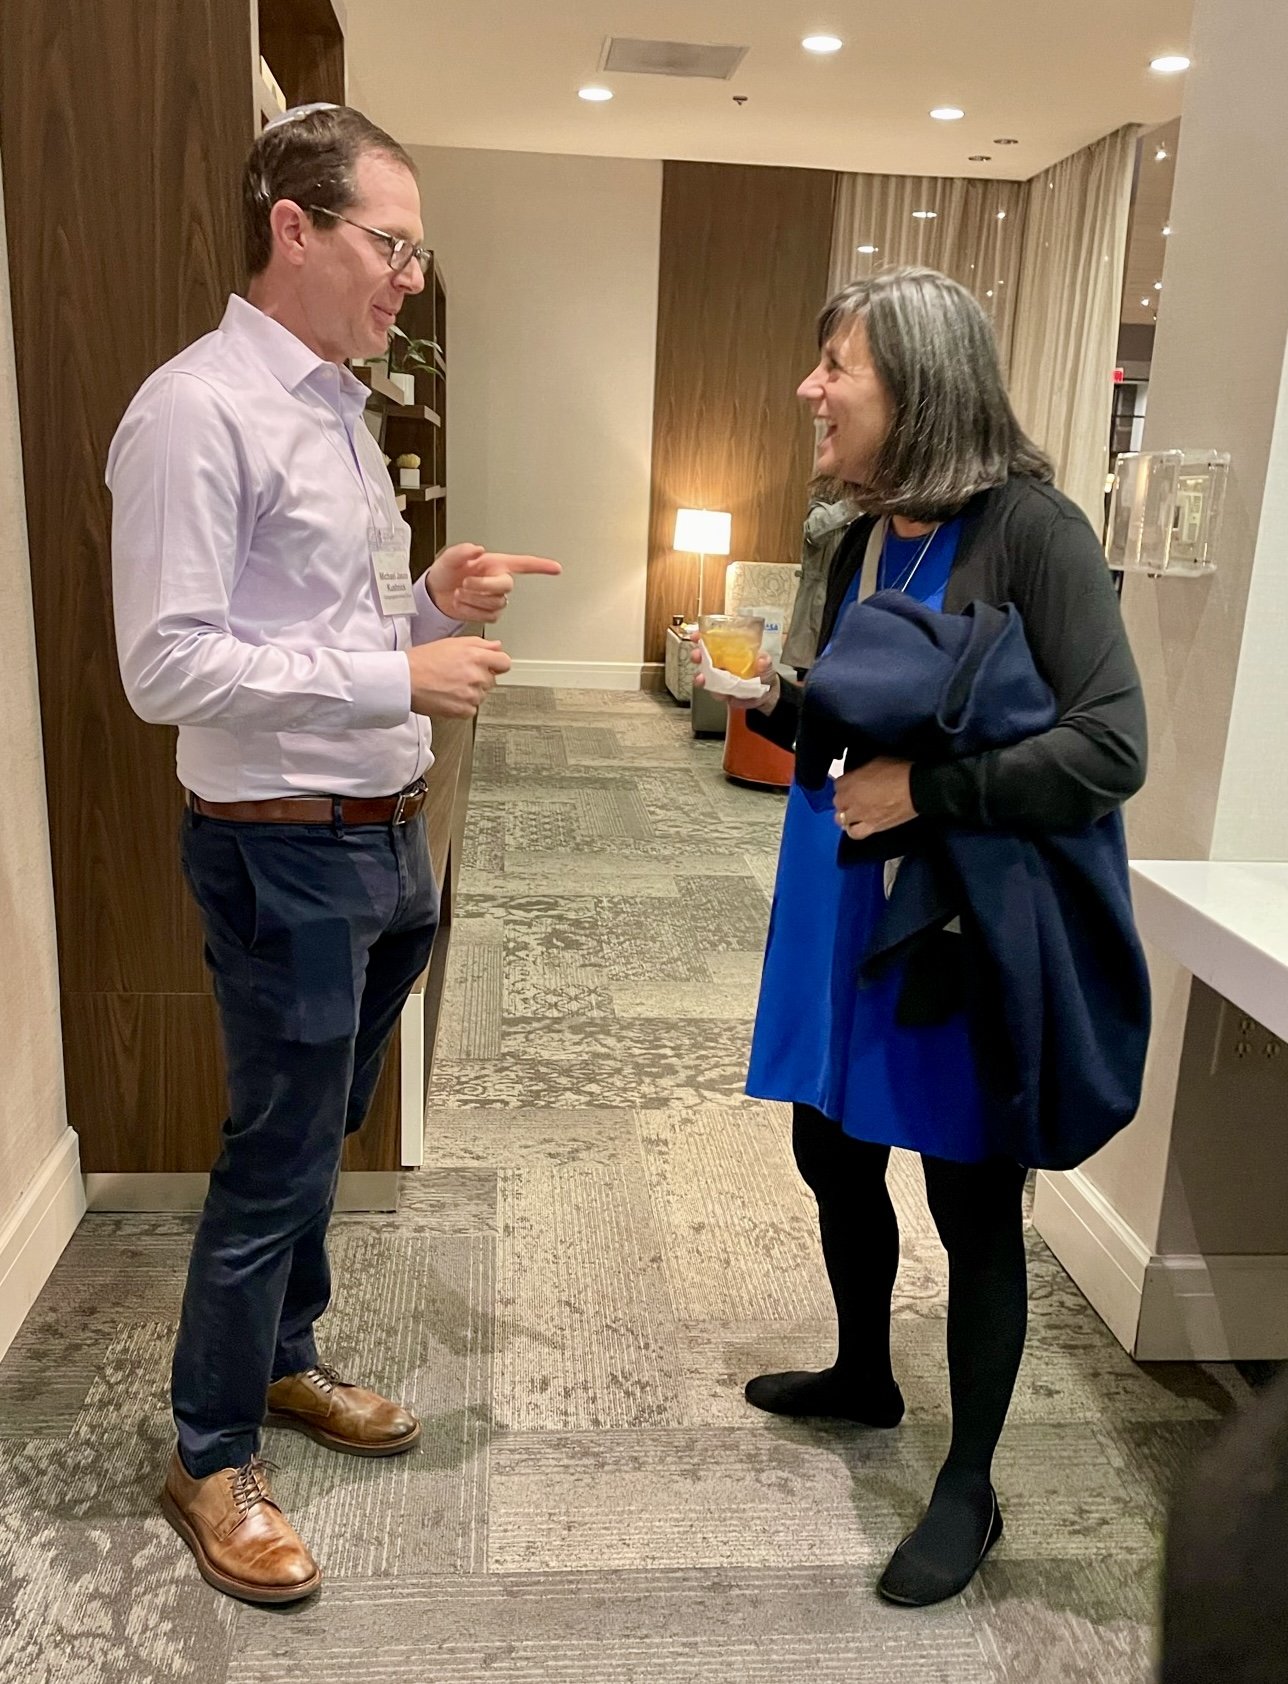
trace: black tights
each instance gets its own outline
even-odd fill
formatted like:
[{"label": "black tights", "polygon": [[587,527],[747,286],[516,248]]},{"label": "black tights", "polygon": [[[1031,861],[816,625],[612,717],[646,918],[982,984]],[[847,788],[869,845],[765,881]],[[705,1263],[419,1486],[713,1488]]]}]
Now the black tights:
[{"label": "black tights", "polygon": [[[923,1163],[929,1208],[949,1260],[947,1349],[952,1409],[952,1440],[939,1487],[987,1488],[994,1453],[1006,1418],[1024,1348],[1027,1325],[1027,1279],[1022,1217],[1023,1167],[1002,1158],[970,1165],[924,1156]],[[899,1226],[886,1183],[889,1148],[855,1140],[813,1108],[797,1104],[793,1113],[793,1147],[799,1170],[818,1201],[822,1247],[839,1319],[836,1381],[859,1394],[883,1397],[895,1390],[890,1357],[890,1306],[899,1257]]]}]

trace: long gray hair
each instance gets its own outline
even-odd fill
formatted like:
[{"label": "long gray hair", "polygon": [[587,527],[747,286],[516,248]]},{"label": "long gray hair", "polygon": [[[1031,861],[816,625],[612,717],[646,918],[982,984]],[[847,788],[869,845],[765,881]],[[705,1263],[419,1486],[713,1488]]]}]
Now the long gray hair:
[{"label": "long gray hair", "polygon": [[991,325],[977,301],[963,286],[933,269],[891,268],[845,286],[827,302],[818,320],[820,348],[859,319],[863,322],[875,367],[892,401],[892,426],[864,483],[847,487],[864,512],[924,520],[941,519],[960,510],[975,494],[1023,473],[1048,482],[1054,477],[1050,459],[1023,433],[1006,393]]}]

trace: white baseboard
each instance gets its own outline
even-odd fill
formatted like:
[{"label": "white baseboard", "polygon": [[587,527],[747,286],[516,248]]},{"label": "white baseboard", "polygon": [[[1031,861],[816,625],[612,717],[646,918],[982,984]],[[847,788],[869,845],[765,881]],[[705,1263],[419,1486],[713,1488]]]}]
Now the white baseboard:
[{"label": "white baseboard", "polygon": [[1130,1352],[1134,1351],[1139,1324],[1141,1299],[1152,1253],[1081,1170],[1038,1174],[1033,1215],[1034,1227],[1120,1342]]},{"label": "white baseboard", "polygon": [[0,1230],[0,1358],[4,1355],[75,1231],[85,1210],[77,1134],[69,1126],[44,1160],[15,1210]]},{"label": "white baseboard", "polygon": [[1288,1356],[1288,1256],[1153,1254],[1082,1171],[1038,1175],[1033,1225],[1120,1342],[1139,1361],[1215,1361],[1283,1359]]},{"label": "white baseboard", "polygon": [[517,685],[573,689],[588,689],[637,691],[642,688],[643,662],[544,662],[519,659],[514,662],[509,672],[497,681],[502,685]]}]

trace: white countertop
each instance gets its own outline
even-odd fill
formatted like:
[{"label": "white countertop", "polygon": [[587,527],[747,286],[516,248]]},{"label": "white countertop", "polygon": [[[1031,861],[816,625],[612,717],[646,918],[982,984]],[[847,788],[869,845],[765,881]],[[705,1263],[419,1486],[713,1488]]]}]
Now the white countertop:
[{"label": "white countertop", "polygon": [[1288,862],[1181,861],[1133,861],[1130,868],[1137,921],[1143,938],[1176,958],[1186,969],[1281,1038],[1288,1039]]}]

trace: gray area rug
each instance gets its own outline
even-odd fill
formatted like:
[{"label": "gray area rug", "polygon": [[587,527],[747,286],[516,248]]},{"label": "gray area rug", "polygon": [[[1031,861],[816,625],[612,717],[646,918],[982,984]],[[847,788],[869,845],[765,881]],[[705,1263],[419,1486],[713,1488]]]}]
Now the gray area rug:
[{"label": "gray area rug", "polygon": [[1007,1538],[964,1599],[928,1613],[887,1608],[871,1587],[890,1550],[919,1516],[948,1437],[943,1268],[913,1159],[897,1158],[891,1175],[905,1237],[893,1343],[910,1415],[893,1435],[775,1422],[743,1404],[742,1381],[768,1366],[821,1365],[831,1358],[830,1304],[809,1199],[791,1164],[786,1108],[747,1101],[741,1089],[784,801],[725,781],[718,744],[693,742],[687,716],[662,696],[511,689],[491,698],[481,725],[464,877],[422,1171],[408,1173],[397,1217],[338,1217],[333,1234],[337,1299],[321,1330],[328,1360],[408,1401],[427,1421],[420,1451],[393,1463],[339,1458],[292,1434],[267,1434],[279,1498],[324,1564],[321,1596],[290,1611],[253,1610],[209,1591],[154,1504],[169,1441],[166,1372],[193,1221],[177,1215],[88,1217],[0,1369],[0,1679],[5,1684],[416,1684],[713,1684],[844,1679],[856,1684],[1143,1684],[1150,1675],[1160,1522],[1171,1481],[1246,1388],[1233,1369],[1135,1366],[1032,1236],[1032,1339],[998,1469]]}]

